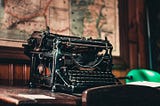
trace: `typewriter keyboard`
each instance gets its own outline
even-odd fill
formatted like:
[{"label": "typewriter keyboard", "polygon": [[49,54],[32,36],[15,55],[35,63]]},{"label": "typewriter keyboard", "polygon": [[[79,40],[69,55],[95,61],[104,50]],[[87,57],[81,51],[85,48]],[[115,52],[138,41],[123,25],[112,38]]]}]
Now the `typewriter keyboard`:
[{"label": "typewriter keyboard", "polygon": [[90,71],[86,70],[88,71],[80,70],[68,70],[69,81],[70,81],[72,85],[74,85],[75,88],[82,89],[82,90],[90,87],[102,86],[107,85],[115,85],[120,84],[119,80],[115,78],[115,77],[111,72],[95,71]]}]

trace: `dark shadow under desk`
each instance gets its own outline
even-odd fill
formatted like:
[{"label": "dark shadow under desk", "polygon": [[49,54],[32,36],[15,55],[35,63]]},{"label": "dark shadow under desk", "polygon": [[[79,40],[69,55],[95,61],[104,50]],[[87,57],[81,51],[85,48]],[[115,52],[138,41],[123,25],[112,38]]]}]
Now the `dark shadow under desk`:
[{"label": "dark shadow under desk", "polygon": [[[23,87],[5,86],[0,86],[0,106],[52,106],[77,106],[81,105],[81,96],[76,96],[63,93],[54,93],[49,90],[40,89],[36,88],[31,89],[27,87]],[[36,96],[39,98],[34,98],[34,96]],[[29,97],[24,97],[27,96]]]}]

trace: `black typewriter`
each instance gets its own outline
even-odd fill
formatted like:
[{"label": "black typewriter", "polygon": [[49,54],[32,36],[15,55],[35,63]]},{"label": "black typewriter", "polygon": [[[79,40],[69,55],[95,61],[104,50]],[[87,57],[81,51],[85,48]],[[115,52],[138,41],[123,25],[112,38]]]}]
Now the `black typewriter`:
[{"label": "black typewriter", "polygon": [[41,31],[34,31],[31,35],[31,37],[27,40],[27,44],[24,44],[24,53],[30,57],[31,59],[30,82],[30,87],[45,87],[49,88],[53,91],[63,92],[76,93],[80,93],[86,89],[89,88],[99,86],[120,84],[120,82],[112,73],[112,46],[107,39],[103,40],[99,39],[85,38],[71,36],[67,36],[50,33],[49,30],[48,30],[40,32]]}]

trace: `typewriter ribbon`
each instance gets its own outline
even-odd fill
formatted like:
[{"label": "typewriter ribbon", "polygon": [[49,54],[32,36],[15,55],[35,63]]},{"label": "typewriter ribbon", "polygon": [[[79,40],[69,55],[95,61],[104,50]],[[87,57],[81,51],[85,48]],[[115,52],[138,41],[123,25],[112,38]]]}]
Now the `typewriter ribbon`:
[{"label": "typewriter ribbon", "polygon": [[112,74],[112,48],[113,48],[111,44],[107,39],[103,40],[99,39],[89,39],[78,37],[61,35],[50,33],[49,30],[41,32],[39,31],[34,31],[31,35],[31,37],[27,40],[27,44],[23,44],[24,48],[24,53],[28,56],[29,56],[31,60],[30,79],[30,87],[43,87],[48,88],[55,92],[58,91],[58,92],[79,93],[83,92],[85,89],[98,86],[109,85],[121,84],[119,80]]}]

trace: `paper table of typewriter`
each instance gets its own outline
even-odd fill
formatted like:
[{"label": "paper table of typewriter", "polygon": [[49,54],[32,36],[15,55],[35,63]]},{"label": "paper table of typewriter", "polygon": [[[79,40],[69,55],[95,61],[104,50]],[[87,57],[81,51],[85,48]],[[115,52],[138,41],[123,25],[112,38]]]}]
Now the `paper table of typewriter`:
[{"label": "paper table of typewriter", "polygon": [[34,31],[28,41],[27,45],[22,45],[24,46],[25,54],[29,56],[31,59],[30,85],[31,86],[38,86],[51,88],[54,91],[77,92],[81,92],[86,89],[92,87],[98,86],[107,85],[119,84],[120,82],[116,79],[112,73],[112,56],[111,54],[112,50],[112,46],[107,39],[105,40],[93,39],[89,39],[77,37],[66,36],[49,33],[48,31],[41,32],[36,31]]}]

